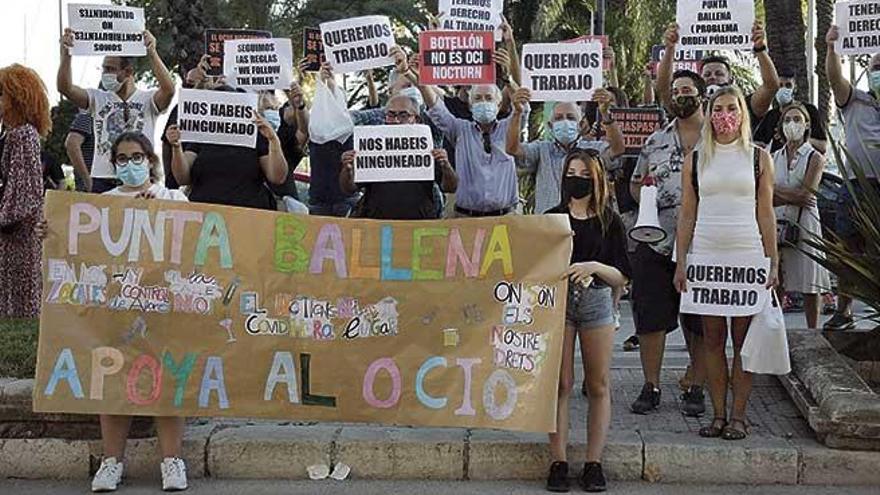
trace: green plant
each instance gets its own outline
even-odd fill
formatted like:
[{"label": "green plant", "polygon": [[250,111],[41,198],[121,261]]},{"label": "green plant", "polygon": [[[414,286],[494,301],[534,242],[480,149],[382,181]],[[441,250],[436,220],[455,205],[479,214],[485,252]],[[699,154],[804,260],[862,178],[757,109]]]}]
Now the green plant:
[{"label": "green plant", "polygon": [[38,334],[39,332],[39,321],[35,319],[0,319],[0,377],[25,378],[33,378],[35,370]]}]

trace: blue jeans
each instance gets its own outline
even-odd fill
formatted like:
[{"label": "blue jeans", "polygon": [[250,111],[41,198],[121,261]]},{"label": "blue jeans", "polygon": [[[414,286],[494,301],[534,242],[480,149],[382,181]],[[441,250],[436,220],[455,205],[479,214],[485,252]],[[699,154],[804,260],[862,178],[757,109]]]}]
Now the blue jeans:
[{"label": "blue jeans", "polygon": [[353,196],[334,203],[318,203],[309,205],[309,214],[315,216],[347,217],[355,206],[359,198],[357,196]]}]

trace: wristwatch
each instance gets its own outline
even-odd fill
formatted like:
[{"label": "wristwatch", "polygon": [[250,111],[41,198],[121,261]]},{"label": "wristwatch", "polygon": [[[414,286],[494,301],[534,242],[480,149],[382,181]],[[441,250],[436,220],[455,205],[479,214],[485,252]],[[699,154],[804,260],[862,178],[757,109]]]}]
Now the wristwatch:
[{"label": "wristwatch", "polygon": [[767,46],[766,44],[760,47],[753,47],[753,53],[759,53],[767,51]]}]

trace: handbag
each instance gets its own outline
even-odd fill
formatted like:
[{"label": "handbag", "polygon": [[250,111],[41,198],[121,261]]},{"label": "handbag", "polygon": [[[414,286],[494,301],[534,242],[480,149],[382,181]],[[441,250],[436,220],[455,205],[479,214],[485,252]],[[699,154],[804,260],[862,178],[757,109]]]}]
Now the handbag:
[{"label": "handbag", "polygon": [[780,247],[787,247],[796,246],[800,240],[800,222],[803,211],[803,207],[799,209],[797,222],[792,222],[786,219],[777,219],[777,245]]},{"label": "handbag", "polygon": [[771,294],[764,308],[752,318],[740,353],[741,357],[743,370],[759,374],[784,375],[790,372],[790,358],[783,312],[775,290],[771,290]]}]

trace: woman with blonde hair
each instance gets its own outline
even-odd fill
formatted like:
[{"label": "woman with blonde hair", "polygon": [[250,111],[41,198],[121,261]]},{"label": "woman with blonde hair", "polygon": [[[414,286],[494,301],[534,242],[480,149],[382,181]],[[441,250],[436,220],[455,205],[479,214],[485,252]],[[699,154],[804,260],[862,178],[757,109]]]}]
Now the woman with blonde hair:
[{"label": "woman with blonde hair", "polygon": [[46,87],[35,71],[17,63],[0,69],[0,161],[0,317],[35,318],[39,313],[41,294],[41,240],[35,232],[35,227],[42,217],[43,205],[43,174],[40,156],[40,137],[47,136],[51,128],[49,105]]},{"label": "woman with blonde hair", "polygon": [[[766,284],[768,289],[776,286],[778,275],[778,259],[773,194],[775,175],[772,160],[767,152],[752,144],[749,114],[744,97],[738,88],[731,86],[718,90],[708,102],[708,117],[703,125],[701,146],[685,159],[682,175],[682,202],[677,235],[677,265],[674,284],[679,292],[687,292],[686,265],[688,254],[703,255],[763,255],[772,261]],[[739,440],[748,436],[746,409],[753,377],[743,370],[740,353],[752,316],[731,318],[734,355],[732,372],[728,371],[725,349],[728,332],[727,316],[703,316],[704,342],[709,389],[714,411],[713,423],[699,431],[700,436]],[[733,387],[733,403],[729,417],[727,411],[727,391],[731,374]]]},{"label": "woman with blonde hair", "polygon": [[566,454],[569,424],[568,402],[574,382],[574,349],[576,336],[580,339],[589,403],[586,462],[579,478],[582,489],[591,492],[605,491],[606,482],[600,462],[611,418],[611,404],[609,379],[614,333],[614,308],[612,292],[626,285],[630,272],[626,249],[626,238],[622,220],[612,209],[604,164],[597,151],[590,149],[574,149],[564,158],[561,203],[547,213],[567,214],[574,234],[571,265],[565,276],[570,279],[566,311],[566,324],[558,396],[556,433],[550,434],[551,465],[547,481],[547,490],[557,492],[569,491],[568,466]]}]

